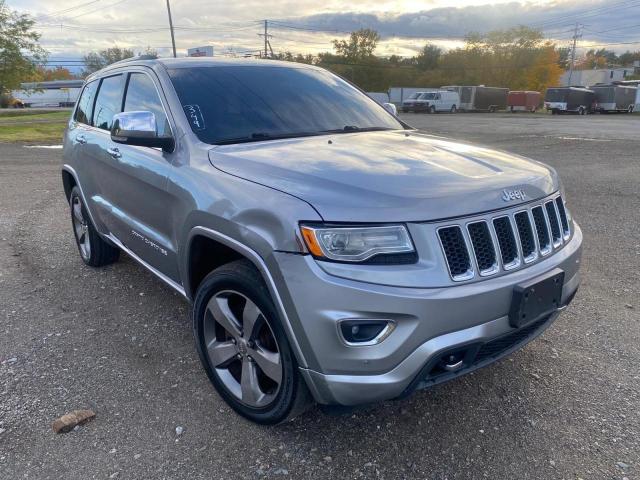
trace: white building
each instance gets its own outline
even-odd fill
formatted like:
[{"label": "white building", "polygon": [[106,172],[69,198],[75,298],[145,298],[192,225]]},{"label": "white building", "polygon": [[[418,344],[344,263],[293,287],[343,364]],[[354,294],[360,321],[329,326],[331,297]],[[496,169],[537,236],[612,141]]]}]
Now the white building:
[{"label": "white building", "polygon": [[628,76],[635,74],[635,67],[629,67],[611,68],[601,69],[579,70],[574,70],[569,85],[569,71],[564,72],[560,79],[560,86],[569,86],[570,84],[576,86],[587,86],[594,85],[599,83],[606,84],[616,81],[622,81]]}]

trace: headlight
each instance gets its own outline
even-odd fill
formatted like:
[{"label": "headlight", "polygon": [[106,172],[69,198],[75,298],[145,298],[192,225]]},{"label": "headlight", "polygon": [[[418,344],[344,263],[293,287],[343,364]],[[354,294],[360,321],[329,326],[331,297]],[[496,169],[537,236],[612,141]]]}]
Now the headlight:
[{"label": "headlight", "polygon": [[[363,262],[375,256],[382,255],[386,257],[397,255],[415,253],[414,247],[406,227],[402,225],[366,227],[321,227],[302,225],[301,231],[307,247],[314,257],[319,259],[350,262]],[[412,262],[407,262],[405,257],[399,263],[414,263],[416,259],[411,257]],[[384,263],[396,263],[392,261]]]}]

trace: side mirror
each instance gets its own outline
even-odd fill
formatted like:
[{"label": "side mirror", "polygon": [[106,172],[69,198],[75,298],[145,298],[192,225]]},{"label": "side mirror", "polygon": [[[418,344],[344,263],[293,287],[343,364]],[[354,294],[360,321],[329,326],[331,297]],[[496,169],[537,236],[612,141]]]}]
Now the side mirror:
[{"label": "side mirror", "polygon": [[172,151],[174,147],[174,139],[170,136],[158,136],[157,131],[155,115],[151,112],[147,111],[132,111],[128,112],[124,112],[114,115],[111,131],[111,139],[116,143],[140,146],[161,148],[165,151]]},{"label": "side mirror", "polygon": [[396,106],[392,103],[383,103],[382,106],[391,114],[395,116],[397,116],[397,110]]}]

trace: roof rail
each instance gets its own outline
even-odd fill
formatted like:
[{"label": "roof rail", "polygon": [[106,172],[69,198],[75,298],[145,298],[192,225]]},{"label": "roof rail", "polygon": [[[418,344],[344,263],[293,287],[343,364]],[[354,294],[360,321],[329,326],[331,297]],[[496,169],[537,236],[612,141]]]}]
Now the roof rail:
[{"label": "roof rail", "polygon": [[120,60],[109,65],[108,66],[116,65],[133,61],[148,60],[158,60],[158,55],[144,54],[143,55],[133,56],[135,57],[130,57]]}]

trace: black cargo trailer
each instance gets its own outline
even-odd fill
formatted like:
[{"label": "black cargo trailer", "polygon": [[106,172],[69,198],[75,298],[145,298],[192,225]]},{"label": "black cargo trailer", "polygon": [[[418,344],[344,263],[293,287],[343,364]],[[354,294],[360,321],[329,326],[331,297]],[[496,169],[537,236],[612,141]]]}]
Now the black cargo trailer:
[{"label": "black cargo trailer", "polygon": [[554,114],[569,112],[583,115],[592,112],[595,107],[595,95],[594,91],[583,87],[557,87],[553,88],[548,88],[545,95],[545,100],[544,104],[546,109]]},{"label": "black cargo trailer", "polygon": [[458,109],[463,111],[494,112],[498,110],[506,110],[507,106],[507,97],[509,90],[508,88],[477,86],[445,86],[441,89],[453,91],[458,93],[460,97],[460,105]]},{"label": "black cargo trailer", "polygon": [[596,85],[589,88],[594,91],[596,100],[596,110],[602,113],[615,112],[632,112],[634,108],[636,98],[637,88],[632,86],[622,85]]}]

